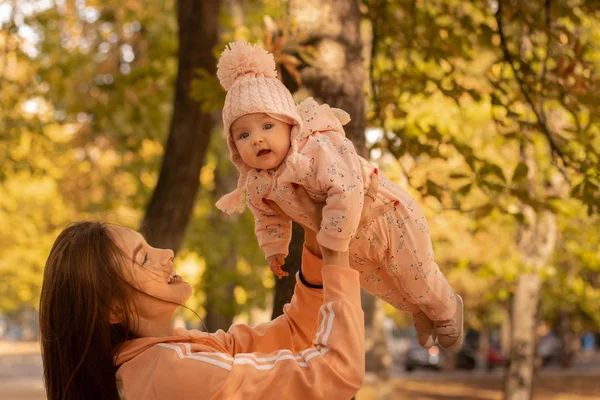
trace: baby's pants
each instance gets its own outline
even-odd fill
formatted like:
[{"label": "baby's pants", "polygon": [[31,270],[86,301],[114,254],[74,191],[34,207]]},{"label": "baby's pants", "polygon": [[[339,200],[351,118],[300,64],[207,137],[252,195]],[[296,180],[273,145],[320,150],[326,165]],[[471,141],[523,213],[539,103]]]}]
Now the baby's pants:
[{"label": "baby's pants", "polygon": [[350,244],[350,262],[352,267],[360,273],[361,284],[367,291],[393,306],[398,310],[415,313],[421,310],[433,321],[448,320],[454,315],[456,304],[454,292],[436,264],[427,222],[421,209],[414,200],[405,192],[398,206],[393,210],[379,217],[358,231]]}]

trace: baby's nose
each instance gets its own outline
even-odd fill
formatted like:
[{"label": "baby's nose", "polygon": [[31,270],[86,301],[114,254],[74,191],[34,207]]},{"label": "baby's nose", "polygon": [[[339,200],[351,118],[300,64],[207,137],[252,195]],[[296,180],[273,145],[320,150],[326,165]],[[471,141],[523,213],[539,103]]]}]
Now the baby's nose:
[{"label": "baby's nose", "polygon": [[264,141],[263,140],[262,136],[258,136],[258,135],[253,138],[253,144],[255,145],[260,144]]}]

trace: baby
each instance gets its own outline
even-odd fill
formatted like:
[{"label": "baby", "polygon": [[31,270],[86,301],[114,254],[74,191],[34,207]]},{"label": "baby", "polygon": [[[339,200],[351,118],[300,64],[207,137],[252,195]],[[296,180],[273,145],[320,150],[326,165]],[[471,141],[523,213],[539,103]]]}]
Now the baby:
[{"label": "baby", "polygon": [[[255,217],[255,233],[273,272],[280,277],[288,275],[281,270],[291,237],[291,219],[317,232],[317,239],[322,247],[336,251],[349,251],[351,266],[360,273],[361,285],[368,291],[400,310],[412,313],[420,345],[429,348],[436,338],[441,347],[454,350],[462,345],[463,331],[463,306],[461,297],[455,294],[435,262],[427,222],[421,209],[410,195],[379,174],[380,185],[376,204],[395,202],[395,209],[375,219],[357,232],[365,191],[369,187],[371,173],[379,173],[370,163],[357,154],[351,141],[346,138],[342,126],[351,119],[345,111],[318,104],[310,97],[297,106],[291,94],[276,77],[276,66],[273,56],[264,49],[241,42],[234,42],[225,49],[219,60],[217,75],[227,93],[223,111],[224,129],[232,161],[240,173],[237,189],[221,198],[215,205],[226,213],[243,212],[246,203]],[[314,202],[324,204],[320,226],[315,226],[314,218],[298,201],[298,186],[303,187]],[[268,205],[273,201],[286,215],[281,215]]]}]

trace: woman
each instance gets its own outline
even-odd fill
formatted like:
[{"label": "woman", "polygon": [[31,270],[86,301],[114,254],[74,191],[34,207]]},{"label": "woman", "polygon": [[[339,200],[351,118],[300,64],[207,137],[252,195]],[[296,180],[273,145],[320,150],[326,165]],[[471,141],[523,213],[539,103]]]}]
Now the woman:
[{"label": "woman", "polygon": [[[126,399],[191,399],[350,398],[361,386],[364,375],[364,333],[358,273],[349,268],[348,253],[331,252],[326,255],[333,265],[322,266],[322,252],[314,232],[305,229],[305,247],[293,298],[279,318],[253,328],[242,324],[232,326],[227,333],[220,331],[213,334],[181,329],[173,330],[171,324],[173,313],[192,293],[191,287],[175,274],[172,251],[151,247],[139,233],[122,227],[95,222],[79,222],[65,229],[56,239],[46,264],[40,304],[40,325],[45,383],[48,399],[119,399],[115,378],[122,381]],[[372,208],[378,186],[377,176],[372,175],[373,182],[366,195],[361,224],[393,209],[393,203]],[[316,207],[306,195],[306,207]]]}]

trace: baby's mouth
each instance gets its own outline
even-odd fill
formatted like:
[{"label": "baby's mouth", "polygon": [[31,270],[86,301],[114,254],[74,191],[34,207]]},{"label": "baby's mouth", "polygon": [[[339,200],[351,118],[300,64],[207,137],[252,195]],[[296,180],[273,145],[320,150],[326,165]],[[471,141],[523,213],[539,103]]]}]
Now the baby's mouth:
[{"label": "baby's mouth", "polygon": [[263,149],[261,150],[257,153],[257,155],[258,157],[268,154],[272,151],[268,149]]}]

